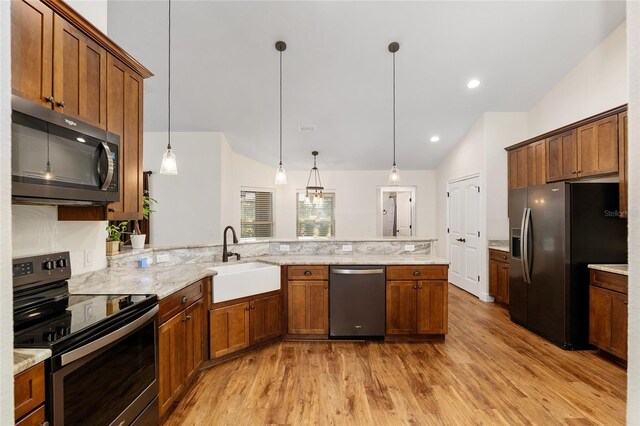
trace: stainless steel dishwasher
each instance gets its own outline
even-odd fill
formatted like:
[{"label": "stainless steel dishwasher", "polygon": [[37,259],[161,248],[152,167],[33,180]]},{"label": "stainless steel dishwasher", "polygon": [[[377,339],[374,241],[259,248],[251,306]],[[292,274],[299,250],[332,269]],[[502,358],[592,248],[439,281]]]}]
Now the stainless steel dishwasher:
[{"label": "stainless steel dishwasher", "polygon": [[330,266],[329,298],[329,315],[330,321],[329,338],[343,338],[364,337],[383,338],[385,333],[385,266],[358,266]]}]

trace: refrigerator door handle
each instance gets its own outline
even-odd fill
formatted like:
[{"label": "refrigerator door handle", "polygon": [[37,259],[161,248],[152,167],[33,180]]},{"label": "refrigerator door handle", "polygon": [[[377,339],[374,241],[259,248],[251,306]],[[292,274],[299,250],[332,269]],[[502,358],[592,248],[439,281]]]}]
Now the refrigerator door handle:
[{"label": "refrigerator door handle", "polygon": [[523,219],[523,235],[521,239],[521,247],[523,271],[524,278],[526,283],[531,284],[530,269],[529,246],[529,232],[531,213],[531,208],[525,208]]},{"label": "refrigerator door handle", "polygon": [[526,206],[523,211],[521,224],[520,251],[521,265],[523,278],[526,284],[527,282],[527,276],[525,266],[526,259],[524,250],[525,244],[524,245],[525,239],[525,231],[527,212]]}]

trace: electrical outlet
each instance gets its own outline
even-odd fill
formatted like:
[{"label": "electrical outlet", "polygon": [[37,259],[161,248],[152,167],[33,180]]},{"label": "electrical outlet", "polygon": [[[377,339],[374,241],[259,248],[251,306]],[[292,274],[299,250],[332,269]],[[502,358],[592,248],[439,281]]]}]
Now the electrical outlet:
[{"label": "electrical outlet", "polygon": [[156,262],[159,264],[160,263],[165,263],[170,261],[170,257],[169,254],[158,254],[156,258]]},{"label": "electrical outlet", "polygon": [[404,248],[405,251],[409,252],[413,252],[415,249],[414,245],[410,244],[406,244]]},{"label": "electrical outlet", "polygon": [[88,322],[93,320],[95,316],[94,314],[93,303],[88,303],[84,305],[84,310],[85,322]]},{"label": "electrical outlet", "polygon": [[352,252],[352,245],[342,245],[342,251],[345,252]]},{"label": "electrical outlet", "polygon": [[85,267],[89,267],[93,265],[94,261],[95,253],[95,249],[85,249],[84,253],[85,255],[85,262],[84,260]]},{"label": "electrical outlet", "polygon": [[279,248],[280,251],[283,252],[288,252],[290,248],[289,249],[289,245],[280,245]]}]

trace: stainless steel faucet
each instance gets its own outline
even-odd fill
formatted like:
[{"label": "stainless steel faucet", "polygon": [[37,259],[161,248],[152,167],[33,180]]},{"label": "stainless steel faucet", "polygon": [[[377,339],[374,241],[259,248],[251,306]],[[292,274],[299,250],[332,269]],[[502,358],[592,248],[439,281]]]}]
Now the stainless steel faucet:
[{"label": "stainless steel faucet", "polygon": [[223,243],[222,262],[228,262],[229,256],[236,256],[236,260],[240,260],[240,254],[231,252],[228,251],[227,242],[227,231],[231,228],[233,239],[233,243],[237,245],[238,241],[235,229],[231,226],[227,226],[223,232]]}]

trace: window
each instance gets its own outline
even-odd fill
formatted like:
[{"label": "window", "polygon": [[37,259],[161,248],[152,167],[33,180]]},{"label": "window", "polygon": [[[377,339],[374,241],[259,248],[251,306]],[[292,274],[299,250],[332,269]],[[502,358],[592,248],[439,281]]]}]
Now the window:
[{"label": "window", "polygon": [[311,199],[305,197],[305,192],[299,192],[297,195],[297,237],[331,237],[335,236],[335,193],[323,193],[322,202],[314,202],[313,196]]},{"label": "window", "polygon": [[241,238],[268,238],[273,237],[273,193],[268,191],[259,191],[243,190],[241,193]]}]

